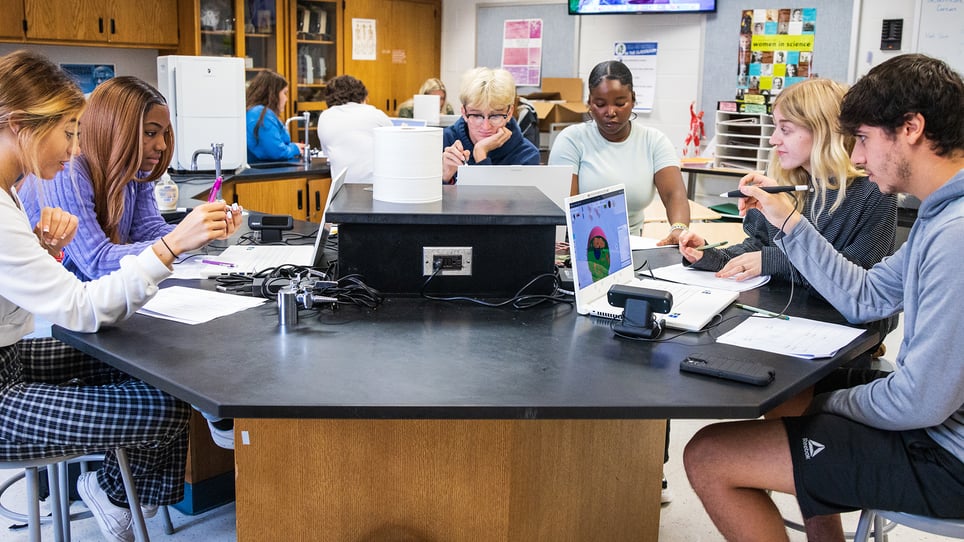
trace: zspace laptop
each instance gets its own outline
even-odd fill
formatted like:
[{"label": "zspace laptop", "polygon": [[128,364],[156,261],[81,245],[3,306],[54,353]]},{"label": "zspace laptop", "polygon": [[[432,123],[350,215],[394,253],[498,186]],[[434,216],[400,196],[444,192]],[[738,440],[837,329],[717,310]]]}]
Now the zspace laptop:
[{"label": "zspace laptop", "polygon": [[218,266],[213,266],[202,272],[202,276],[212,276],[231,273],[254,274],[263,270],[287,264],[305,266],[317,266],[321,263],[329,231],[326,226],[325,219],[329,205],[343,184],[348,170],[344,169],[332,181],[315,240],[314,245],[231,245],[216,258],[220,261],[231,263],[235,266],[228,269]]},{"label": "zspace laptop", "polygon": [[699,331],[738,297],[738,292],[727,291],[635,277],[633,265],[625,189],[623,185],[617,185],[565,198],[567,224],[570,237],[570,251],[577,313],[612,319],[621,318],[623,309],[609,304],[607,298],[608,288],[617,284],[669,291],[673,296],[674,303],[671,312],[662,317],[666,327],[689,331]]}]

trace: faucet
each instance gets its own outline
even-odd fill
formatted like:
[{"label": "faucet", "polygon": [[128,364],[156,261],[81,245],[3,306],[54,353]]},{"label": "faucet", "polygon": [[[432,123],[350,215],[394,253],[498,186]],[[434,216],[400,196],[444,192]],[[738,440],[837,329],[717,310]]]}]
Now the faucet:
[{"label": "faucet", "polygon": [[[191,166],[191,171],[197,171],[197,157],[201,154],[209,154],[213,156],[215,167],[215,190],[220,193],[220,180],[222,177],[221,164],[223,153],[223,143],[211,143],[211,150],[201,149],[195,150],[192,155]],[[220,198],[220,194],[216,194],[216,198]]]},{"label": "faucet", "polygon": [[309,141],[309,135],[310,113],[309,111],[304,111],[301,116],[291,117],[285,121],[285,128],[288,129],[288,127],[291,122],[302,121],[304,122],[304,142],[303,157],[305,168],[310,167],[311,159]]}]

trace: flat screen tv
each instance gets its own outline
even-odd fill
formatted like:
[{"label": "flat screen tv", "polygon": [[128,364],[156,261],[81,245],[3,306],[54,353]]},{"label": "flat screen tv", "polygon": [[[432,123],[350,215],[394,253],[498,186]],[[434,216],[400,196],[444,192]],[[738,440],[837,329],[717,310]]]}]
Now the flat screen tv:
[{"label": "flat screen tv", "polygon": [[717,0],[569,0],[568,4],[569,14],[574,15],[613,14],[638,14],[661,13],[694,13],[715,12]]}]

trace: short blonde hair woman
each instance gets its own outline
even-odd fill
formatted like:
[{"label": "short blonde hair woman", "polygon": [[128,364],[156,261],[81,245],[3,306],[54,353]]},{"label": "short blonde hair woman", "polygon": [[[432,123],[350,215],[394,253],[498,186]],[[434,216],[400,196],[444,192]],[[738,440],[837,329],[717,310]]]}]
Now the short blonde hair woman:
[{"label": "short blonde hair woman", "polygon": [[[454,108],[447,101],[447,89],[443,82],[437,78],[428,78],[420,87],[417,94],[422,95],[435,95],[439,97],[440,105],[439,110],[440,114],[451,115],[455,113]],[[409,99],[402,103],[399,107],[397,115],[402,118],[413,118],[414,114],[414,99]]]}]

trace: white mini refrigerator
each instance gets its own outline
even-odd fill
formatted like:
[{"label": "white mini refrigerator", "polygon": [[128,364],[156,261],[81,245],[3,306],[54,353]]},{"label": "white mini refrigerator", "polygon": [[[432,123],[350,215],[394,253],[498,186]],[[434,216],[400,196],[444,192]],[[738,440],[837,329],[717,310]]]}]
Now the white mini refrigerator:
[{"label": "white mini refrigerator", "polygon": [[[168,102],[175,138],[174,154],[170,167],[176,171],[186,172],[191,170],[192,154],[197,150],[210,150],[213,143],[223,143],[222,171],[234,170],[246,161],[245,84],[244,59],[233,57],[177,56],[161,56],[157,58],[158,88]],[[215,167],[213,156],[209,154],[198,154],[197,161],[197,171],[213,171]]]}]

